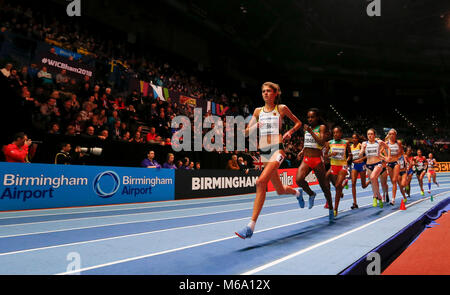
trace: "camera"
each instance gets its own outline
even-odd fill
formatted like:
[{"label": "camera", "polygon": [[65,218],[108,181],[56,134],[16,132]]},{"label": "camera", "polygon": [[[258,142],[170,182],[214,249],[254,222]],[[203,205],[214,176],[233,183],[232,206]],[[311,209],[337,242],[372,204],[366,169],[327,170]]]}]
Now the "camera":
[{"label": "camera", "polygon": [[102,148],[96,147],[88,148],[90,147],[80,147],[80,150],[82,153],[91,155],[100,156],[102,153]]}]

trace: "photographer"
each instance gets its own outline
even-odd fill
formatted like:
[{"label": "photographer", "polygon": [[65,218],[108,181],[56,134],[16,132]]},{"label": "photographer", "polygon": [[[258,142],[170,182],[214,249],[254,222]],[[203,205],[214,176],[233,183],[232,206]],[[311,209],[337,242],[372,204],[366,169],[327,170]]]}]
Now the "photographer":
[{"label": "photographer", "polygon": [[71,153],[72,148],[70,143],[63,143],[62,146],[61,151],[56,154],[55,159],[55,164],[62,164],[66,165],[75,164],[79,163],[81,159],[84,155],[85,154],[81,153],[81,149],[78,145],[75,149],[75,154]]},{"label": "photographer", "polygon": [[19,132],[14,135],[14,141],[10,144],[3,147],[3,151],[5,156],[5,162],[11,162],[24,163],[29,162],[28,158],[28,154],[31,149],[30,146],[32,144],[32,140],[28,139],[27,135],[23,132]]}]

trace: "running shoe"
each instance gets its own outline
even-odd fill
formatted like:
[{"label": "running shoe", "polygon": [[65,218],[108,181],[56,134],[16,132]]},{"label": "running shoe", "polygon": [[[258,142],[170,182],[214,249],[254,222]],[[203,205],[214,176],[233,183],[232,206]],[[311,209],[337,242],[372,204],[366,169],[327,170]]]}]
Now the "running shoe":
[{"label": "running shoe", "polygon": [[352,210],[360,208],[358,206],[358,205],[353,203],[353,205],[351,207]]},{"label": "running shoe", "polygon": [[242,239],[251,238],[253,234],[253,232],[249,226],[247,226],[241,230],[237,232],[235,232],[236,235]]},{"label": "running shoe", "polygon": [[439,184],[436,182],[437,187],[439,187]]},{"label": "running shoe", "polygon": [[392,201],[388,203],[392,206],[396,205],[395,204],[395,203],[396,202]]},{"label": "running shoe", "polygon": [[303,197],[303,191],[301,188],[299,189],[298,190],[300,194],[298,197],[296,197],[298,201],[300,208],[304,208],[305,204]]},{"label": "running shoe", "polygon": [[404,198],[403,200],[406,205],[407,202],[407,198]]},{"label": "running shoe", "polygon": [[343,185],[345,189],[348,189],[348,179],[345,179],[343,183]]},{"label": "running shoe", "polygon": [[421,195],[424,196],[424,191],[421,191]]},{"label": "running shoe", "polygon": [[328,209],[329,208],[328,203],[326,200],[324,207],[326,209]]},{"label": "running shoe", "polygon": [[313,196],[309,196],[308,205],[308,209],[312,209],[314,205],[314,201],[315,199],[316,193],[314,192]]},{"label": "running shoe", "polygon": [[380,199],[378,202],[379,207],[382,208],[383,208],[383,201]]},{"label": "running shoe", "polygon": [[329,223],[331,224],[335,223],[334,212],[334,210],[329,210]]},{"label": "running shoe", "polygon": [[334,217],[337,217],[338,213],[339,212],[335,209],[333,213],[334,213]]},{"label": "running shoe", "polygon": [[388,203],[390,199],[389,198],[389,194],[386,193],[384,199],[386,203]]},{"label": "running shoe", "polygon": [[377,207],[377,199],[375,198],[373,198],[373,207]]}]

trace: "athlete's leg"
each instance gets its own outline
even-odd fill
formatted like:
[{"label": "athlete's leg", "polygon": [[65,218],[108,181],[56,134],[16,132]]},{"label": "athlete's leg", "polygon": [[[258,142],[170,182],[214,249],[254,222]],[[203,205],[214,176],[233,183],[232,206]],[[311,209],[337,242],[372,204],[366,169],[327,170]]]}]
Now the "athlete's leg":
[{"label": "athlete's leg", "polygon": [[358,175],[359,172],[355,169],[353,169],[351,173],[352,181],[352,188],[353,204],[352,209],[357,206],[356,194],[356,190]]},{"label": "athlete's leg", "polygon": [[335,198],[335,215],[337,215],[338,208],[340,199],[342,198],[343,194],[343,190],[344,186],[343,183],[347,175],[347,171],[343,169],[337,174],[339,175],[335,176],[335,184],[334,184],[336,189]]},{"label": "athlete's leg", "polygon": [[331,193],[330,188],[330,182],[326,180],[326,175],[325,166],[323,162],[321,162],[314,168],[314,172],[318,180],[320,186],[323,192],[328,204],[330,210],[332,210],[333,209]]},{"label": "athlete's leg", "polygon": [[308,166],[308,164],[303,161],[300,165],[297,171],[296,178],[296,182],[299,187],[300,187],[310,196],[314,195],[314,193],[309,186],[308,182],[305,180],[306,176],[310,173],[312,169]]}]

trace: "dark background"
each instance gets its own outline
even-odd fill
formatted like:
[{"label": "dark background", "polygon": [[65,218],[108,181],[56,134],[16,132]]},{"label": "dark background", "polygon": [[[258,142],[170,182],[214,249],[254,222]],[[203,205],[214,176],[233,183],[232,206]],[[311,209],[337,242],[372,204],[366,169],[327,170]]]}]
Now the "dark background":
[{"label": "dark background", "polygon": [[[109,0],[90,1],[81,0],[81,17],[76,17],[78,23],[86,23],[89,31],[100,33],[114,42],[126,41],[134,56],[153,54],[157,57],[194,69],[199,78],[212,81],[215,85],[236,91],[241,99],[249,101],[252,108],[262,104],[260,89],[262,82],[271,81],[281,84],[282,102],[287,104],[302,121],[306,121],[306,110],[312,107],[321,107],[327,120],[364,133],[368,127],[384,128],[409,129],[422,139],[449,137],[450,49],[450,1],[399,0],[395,1],[381,0],[381,16],[369,17],[365,11],[370,1],[363,0],[231,1],[193,1],[169,0],[165,1]],[[20,1],[26,7],[43,9],[50,15],[63,16],[69,25],[75,18],[66,16],[66,7],[70,2],[62,0]],[[13,114],[4,107],[2,118],[5,127],[10,121],[5,116]],[[24,117],[17,124],[28,125]]]}]

